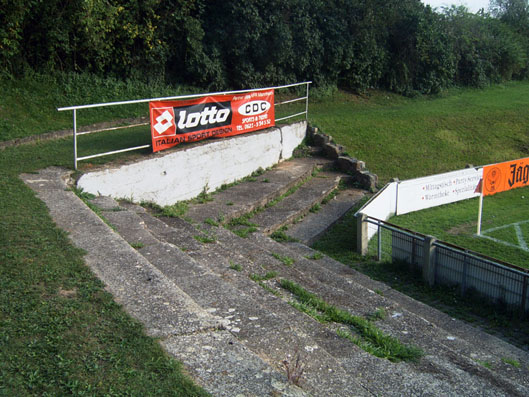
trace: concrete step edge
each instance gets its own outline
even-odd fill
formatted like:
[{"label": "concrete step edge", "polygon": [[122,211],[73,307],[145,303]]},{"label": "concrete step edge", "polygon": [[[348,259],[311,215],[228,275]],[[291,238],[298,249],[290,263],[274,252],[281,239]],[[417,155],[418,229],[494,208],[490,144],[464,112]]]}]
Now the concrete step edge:
[{"label": "concrete step edge", "polygon": [[[261,339],[281,341],[285,338],[281,324],[289,324],[288,332],[290,340],[295,343],[283,344],[281,351],[286,354],[292,345],[315,346],[316,342],[306,335],[303,329],[316,326],[313,321],[296,312],[287,304],[263,306],[247,292],[253,288],[260,289],[255,283],[247,279],[246,285],[228,283],[227,277],[207,271],[191,257],[180,253],[179,249],[171,243],[155,240],[140,248],[139,252],[155,266],[187,293],[206,311],[215,310],[215,314],[227,321],[225,327],[232,332],[247,349],[267,360],[275,371],[279,371],[278,365],[285,356],[278,357],[275,351],[279,345],[268,351],[258,344]],[[304,382],[310,390],[317,392],[317,388],[327,386],[343,392],[352,385],[359,386],[352,380],[338,380],[337,375],[341,373],[340,378],[346,379],[346,372],[340,372],[337,368],[338,362],[322,348],[311,353],[312,358],[306,367],[306,375]],[[120,219],[127,219],[129,214],[122,212],[110,212],[110,217],[119,232],[125,234],[124,238],[134,242],[137,238],[137,231],[129,232],[127,222],[120,224]],[[256,337],[245,333],[245,328],[260,325],[258,335],[265,331],[262,336]],[[334,368],[334,374],[331,378],[325,372],[326,378],[322,379],[322,373],[318,368],[323,365]],[[187,264],[178,264],[179,269],[172,265],[174,257],[186,256]],[[302,321],[299,328],[292,313]],[[234,316],[239,317],[238,321],[242,320],[241,324],[230,319]],[[128,211],[138,217],[137,224],[141,222],[138,214]],[[273,323],[279,322],[279,326],[273,327]],[[273,307],[273,315],[268,314]],[[305,324],[308,320],[312,325]],[[223,311],[218,311],[219,306]],[[294,355],[293,350],[289,354]],[[207,257],[206,262],[211,260]]]}]

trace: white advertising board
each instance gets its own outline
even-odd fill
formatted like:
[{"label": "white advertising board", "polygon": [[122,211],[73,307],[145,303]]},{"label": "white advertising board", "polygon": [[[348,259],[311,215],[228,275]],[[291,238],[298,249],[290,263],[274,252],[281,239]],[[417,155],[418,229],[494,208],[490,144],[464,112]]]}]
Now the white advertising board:
[{"label": "white advertising board", "polygon": [[476,189],[483,174],[483,168],[470,168],[421,178],[419,178],[400,182],[398,186],[397,205],[396,215],[400,215],[415,211],[446,204],[479,196],[479,193],[475,193]]},{"label": "white advertising board", "polygon": [[[393,182],[387,184],[380,192],[361,208],[358,212],[366,215],[370,217],[385,221],[389,219],[393,214],[395,216],[397,196],[397,182]],[[377,232],[377,228],[373,225],[369,225],[368,232],[368,238],[370,239]]]}]

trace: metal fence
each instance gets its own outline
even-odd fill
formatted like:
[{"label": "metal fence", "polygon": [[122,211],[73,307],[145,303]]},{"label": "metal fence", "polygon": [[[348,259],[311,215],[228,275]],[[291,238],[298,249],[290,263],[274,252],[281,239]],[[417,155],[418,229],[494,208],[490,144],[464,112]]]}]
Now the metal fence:
[{"label": "metal fence", "polygon": [[216,95],[228,95],[260,91],[286,89],[306,85],[306,93],[304,96],[275,103],[275,106],[290,104],[296,102],[305,101],[305,110],[276,119],[276,122],[304,115],[306,120],[308,119],[308,111],[309,87],[312,81],[297,83],[273,87],[210,93],[194,94],[168,97],[112,102],[74,106],[57,108],[58,111],[73,111],[73,144],[74,168],[77,169],[78,160],[79,161],[120,153],[148,148],[152,146],[149,144],[132,147],[84,156],[78,156],[78,136],[105,131],[111,131],[126,128],[136,127],[149,124],[145,123],[102,129],[95,131],[77,131],[77,111],[84,109],[89,109],[113,106],[120,106],[136,104],[147,103],[154,101],[179,100],[197,98]]},{"label": "metal fence", "polygon": [[408,264],[411,270],[415,270],[421,272],[425,281],[432,285],[458,286],[462,295],[472,291],[488,299],[493,303],[502,304],[513,310],[519,309],[524,314],[529,311],[529,299],[528,292],[529,274],[527,270],[433,238],[389,223],[372,217],[364,217],[364,222],[368,222],[368,228],[375,229],[375,237],[369,242],[368,253],[376,256],[378,260],[402,261]]}]

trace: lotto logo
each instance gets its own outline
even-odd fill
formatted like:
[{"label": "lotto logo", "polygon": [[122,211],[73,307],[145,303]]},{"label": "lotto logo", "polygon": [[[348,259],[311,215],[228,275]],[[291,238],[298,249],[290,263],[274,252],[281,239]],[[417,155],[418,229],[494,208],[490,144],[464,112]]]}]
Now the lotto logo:
[{"label": "lotto logo", "polygon": [[156,108],[152,109],[153,113],[153,118],[157,123],[153,125],[153,129],[160,135],[164,135],[167,136],[176,134],[176,126],[174,122],[174,111],[172,107],[170,108]]},{"label": "lotto logo", "polygon": [[175,109],[176,120],[175,121],[179,134],[188,133],[230,125],[232,122],[232,114],[231,103],[230,101],[218,102],[207,102],[186,106],[181,106]]}]

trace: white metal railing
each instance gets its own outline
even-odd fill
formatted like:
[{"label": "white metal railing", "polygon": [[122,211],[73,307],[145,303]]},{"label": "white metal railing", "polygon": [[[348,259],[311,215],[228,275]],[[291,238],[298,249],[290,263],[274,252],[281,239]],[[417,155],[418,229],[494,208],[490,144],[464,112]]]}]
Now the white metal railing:
[{"label": "white metal railing", "polygon": [[207,93],[186,95],[158,98],[143,99],[92,104],[63,107],[57,109],[57,111],[73,111],[73,135],[74,157],[74,168],[77,170],[78,161],[136,150],[139,150],[151,147],[151,144],[138,146],[85,156],[78,156],[78,142],[77,137],[83,135],[98,132],[114,130],[126,128],[130,128],[150,124],[145,123],[88,131],[77,132],[77,111],[83,109],[106,107],[146,103],[153,101],[179,100],[218,95],[227,95],[251,92],[283,89],[306,85],[306,95],[301,97],[276,103],[273,105],[278,106],[296,102],[305,101],[305,111],[285,116],[275,120],[276,122],[299,116],[304,115],[306,120],[308,119],[308,110],[309,88],[311,81],[304,82],[272,87],[252,89]]}]

